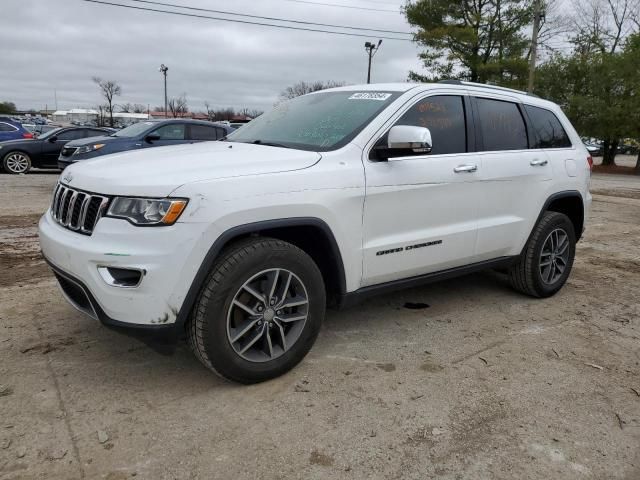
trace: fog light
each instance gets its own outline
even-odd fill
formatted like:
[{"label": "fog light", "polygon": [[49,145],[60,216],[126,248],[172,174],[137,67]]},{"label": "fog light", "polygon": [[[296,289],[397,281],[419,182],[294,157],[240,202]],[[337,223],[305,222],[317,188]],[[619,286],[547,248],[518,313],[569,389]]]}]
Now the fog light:
[{"label": "fog light", "polygon": [[141,282],[143,277],[146,272],[142,269],[124,268],[116,267],[98,266],[98,271],[103,280],[109,285],[111,286],[123,288],[136,288]]}]

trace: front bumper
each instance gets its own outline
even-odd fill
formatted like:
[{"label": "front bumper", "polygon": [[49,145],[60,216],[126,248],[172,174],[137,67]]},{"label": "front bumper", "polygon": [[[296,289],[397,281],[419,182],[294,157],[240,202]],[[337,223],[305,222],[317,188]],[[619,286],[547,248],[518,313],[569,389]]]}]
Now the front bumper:
[{"label": "front bumper", "polygon": [[[178,223],[169,227],[136,227],[123,220],[103,217],[98,222],[91,236],[83,235],[60,226],[48,211],[41,219],[39,225],[40,244],[43,255],[54,271],[66,299],[77,309],[109,326],[157,330],[174,328],[187,292],[195,275],[198,263],[191,258],[195,251],[194,244],[203,225],[195,223],[184,224]],[[108,284],[97,269],[104,266],[135,269],[145,272],[139,285],[132,288],[124,288]]]}]

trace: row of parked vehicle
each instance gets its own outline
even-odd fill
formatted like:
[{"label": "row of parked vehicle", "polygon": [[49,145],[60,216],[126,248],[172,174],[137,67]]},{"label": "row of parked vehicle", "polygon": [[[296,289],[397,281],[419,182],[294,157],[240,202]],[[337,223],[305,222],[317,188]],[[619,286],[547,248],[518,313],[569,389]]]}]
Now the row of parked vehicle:
[{"label": "row of parked vehicle", "polygon": [[63,169],[72,163],[108,154],[143,148],[219,140],[234,130],[231,126],[211,122],[182,119],[154,120],[139,122],[121,130],[117,130],[103,127],[83,126],[57,127],[36,136],[22,125],[7,118],[0,117],[0,152],[1,166],[4,172],[12,174],[26,173],[32,168],[56,168]]}]

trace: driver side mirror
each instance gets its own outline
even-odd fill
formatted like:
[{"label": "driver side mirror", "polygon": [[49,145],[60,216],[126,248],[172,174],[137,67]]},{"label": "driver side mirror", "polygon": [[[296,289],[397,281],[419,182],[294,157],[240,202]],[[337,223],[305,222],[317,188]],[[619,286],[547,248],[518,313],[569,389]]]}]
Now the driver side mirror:
[{"label": "driver side mirror", "polygon": [[49,137],[48,141],[51,143],[55,143],[58,139],[59,138],[55,135],[54,135],[50,137]]},{"label": "driver side mirror", "polygon": [[409,150],[416,154],[430,153],[432,149],[432,140],[430,130],[427,128],[415,126],[408,126],[403,125],[392,127],[388,134],[388,149],[392,155],[394,150],[403,155],[402,151]]},{"label": "driver side mirror", "polygon": [[161,137],[159,134],[155,133],[151,133],[146,136],[145,137],[145,141],[148,143],[152,143],[161,139]]}]

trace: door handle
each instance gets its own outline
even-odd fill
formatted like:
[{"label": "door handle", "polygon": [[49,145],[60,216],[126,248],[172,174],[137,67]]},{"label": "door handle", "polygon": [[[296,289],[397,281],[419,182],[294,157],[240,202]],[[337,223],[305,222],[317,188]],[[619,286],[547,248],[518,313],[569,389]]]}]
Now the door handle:
[{"label": "door handle", "polygon": [[544,159],[535,159],[531,161],[530,160],[530,165],[533,166],[544,166],[548,164],[548,160]]},{"label": "door handle", "polygon": [[466,165],[461,165],[456,167],[453,169],[455,173],[471,173],[477,171],[477,165],[473,164],[464,164]]}]

